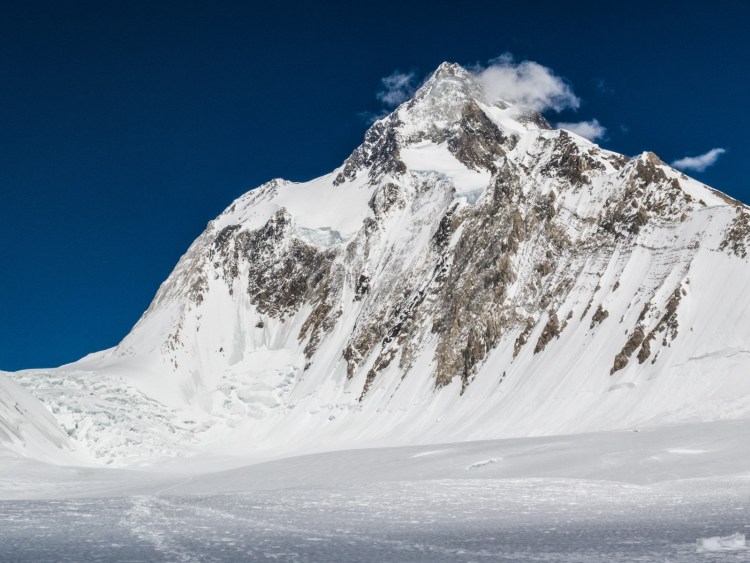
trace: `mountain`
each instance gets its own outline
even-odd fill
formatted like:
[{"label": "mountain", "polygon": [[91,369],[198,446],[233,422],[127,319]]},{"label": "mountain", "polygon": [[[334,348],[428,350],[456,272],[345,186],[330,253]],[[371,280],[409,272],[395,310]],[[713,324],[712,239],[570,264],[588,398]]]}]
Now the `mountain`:
[{"label": "mountain", "polygon": [[20,371],[12,376],[51,410],[74,444],[96,460],[117,466],[209,451],[259,456],[350,447],[438,442],[582,432],[691,421],[730,419],[750,416],[749,275],[750,212],[745,206],[669,167],[651,152],[631,158],[603,149],[569,131],[552,128],[539,113],[488,98],[474,76],[458,65],[444,63],[409,101],[370,127],[363,142],[337,170],[307,183],[272,180],[237,199],[192,243],[133,330],[118,346],[57,369]]}]

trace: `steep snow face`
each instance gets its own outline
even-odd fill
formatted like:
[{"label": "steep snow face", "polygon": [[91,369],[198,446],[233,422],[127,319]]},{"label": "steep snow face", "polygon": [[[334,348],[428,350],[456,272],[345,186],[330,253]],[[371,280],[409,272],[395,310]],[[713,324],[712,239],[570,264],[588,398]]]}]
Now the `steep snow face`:
[{"label": "steep snow face", "polygon": [[5,374],[0,371],[0,459],[9,456],[32,457],[46,461],[85,462],[85,456],[75,455],[75,447],[68,436],[47,409],[34,397]]},{"label": "steep snow face", "polygon": [[[146,314],[118,347],[45,374],[23,373],[16,376],[51,408],[74,438],[105,463],[132,463],[211,449],[258,455],[299,450],[577,432],[673,422],[750,416],[750,338],[747,249],[750,218],[747,208],[668,167],[650,152],[631,158],[613,153],[569,132],[551,129],[542,116],[503,102],[489,103],[473,76],[457,65],[443,64],[413,98],[367,130],[363,144],[333,173],[300,185],[276,179],[244,195],[207,226],[163,284]],[[77,391],[94,387],[93,397]]]}]

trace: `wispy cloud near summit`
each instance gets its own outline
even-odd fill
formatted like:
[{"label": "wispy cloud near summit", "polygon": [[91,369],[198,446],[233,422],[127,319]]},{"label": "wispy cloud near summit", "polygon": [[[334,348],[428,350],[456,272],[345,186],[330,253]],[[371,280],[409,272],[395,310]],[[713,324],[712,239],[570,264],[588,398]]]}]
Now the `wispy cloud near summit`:
[{"label": "wispy cloud near summit", "polygon": [[360,117],[370,124],[386,116],[397,106],[410,99],[416,91],[420,83],[415,72],[402,72],[397,70],[386,76],[380,79],[381,87],[376,94],[376,98],[381,102],[382,106],[380,110],[376,112],[366,111],[359,113]]},{"label": "wispy cloud near summit", "polygon": [[[542,112],[550,111],[559,112],[569,109],[577,110],[580,106],[581,101],[567,81],[548,67],[531,60],[516,61],[512,54],[506,53],[485,63],[476,64],[467,68],[476,78],[484,90],[488,103],[494,103],[500,100],[515,104],[521,109],[530,109]],[[397,70],[380,79],[380,87],[375,96],[383,104],[380,112],[365,112],[361,114],[366,120],[372,122],[387,115],[395,107],[410,99],[423,82],[414,71],[404,72]],[[591,140],[601,139],[607,130],[595,119],[573,123],[559,124]]]},{"label": "wispy cloud near summit", "polygon": [[391,107],[395,107],[411,98],[417,87],[415,72],[404,73],[399,71],[394,71],[393,73],[381,79],[382,89],[377,93],[376,97],[385,105]]},{"label": "wispy cloud near summit", "polygon": [[713,148],[704,154],[692,157],[685,157],[672,162],[672,166],[679,169],[701,172],[716,163],[719,157],[727,151],[723,148]]},{"label": "wispy cloud near summit", "polygon": [[480,65],[472,69],[482,85],[491,102],[502,100],[519,104],[538,111],[552,110],[557,112],[567,109],[577,109],[580,105],[580,101],[569,84],[549,68],[533,61],[516,62],[511,54],[506,53],[495,59],[490,60],[486,65]]},{"label": "wispy cloud near summit", "polygon": [[562,128],[577,134],[591,141],[595,141],[604,137],[606,133],[606,128],[596,119],[592,119],[587,121],[573,122],[560,122],[555,125],[559,128]]}]

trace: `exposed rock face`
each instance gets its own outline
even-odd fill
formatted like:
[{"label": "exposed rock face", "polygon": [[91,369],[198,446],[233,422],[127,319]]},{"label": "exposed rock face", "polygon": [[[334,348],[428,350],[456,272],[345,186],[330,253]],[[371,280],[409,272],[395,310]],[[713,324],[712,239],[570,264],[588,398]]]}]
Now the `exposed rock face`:
[{"label": "exposed rock face", "polygon": [[406,166],[399,160],[399,145],[396,133],[399,123],[396,117],[392,116],[387,119],[377,122],[368,130],[363,143],[347,160],[334,181],[334,185],[339,185],[348,180],[354,180],[357,174],[363,170],[368,170],[371,178],[376,181],[385,174],[397,174],[406,172]]},{"label": "exposed rock face", "polygon": [[[650,152],[631,159],[605,150],[567,131],[551,129],[543,117],[503,101],[488,101],[474,77],[457,65],[443,64],[411,100],[369,128],[362,145],[332,174],[302,185],[275,180],[241,197],[208,227],[176,267],[133,332],[97,365],[99,371],[126,360],[169,382],[167,391],[142,388],[162,400],[184,401],[219,419],[267,421],[330,411],[325,425],[341,413],[386,412],[392,403],[413,406],[447,394],[481,406],[486,417],[518,429],[503,394],[546,377],[576,394],[585,379],[597,390],[620,377],[645,378],[689,360],[689,329],[704,319],[696,307],[684,308],[685,296],[708,291],[707,273],[715,260],[745,273],[750,220],[746,209],[668,167]],[[641,412],[636,404],[619,421]],[[539,389],[535,405],[548,405]],[[686,348],[667,350],[684,338]],[[452,431],[445,422],[440,439]],[[377,422],[367,431],[378,435]]]},{"label": "exposed rock face", "polygon": [[747,247],[750,242],[750,212],[743,206],[736,206],[736,215],[725,231],[724,237],[719,246],[720,250],[728,250],[740,257],[747,258]]},{"label": "exposed rock face", "polygon": [[602,305],[599,305],[596,311],[592,317],[592,322],[591,320],[590,328],[592,329],[599,324],[605,320],[609,315],[607,310],[603,309]]}]

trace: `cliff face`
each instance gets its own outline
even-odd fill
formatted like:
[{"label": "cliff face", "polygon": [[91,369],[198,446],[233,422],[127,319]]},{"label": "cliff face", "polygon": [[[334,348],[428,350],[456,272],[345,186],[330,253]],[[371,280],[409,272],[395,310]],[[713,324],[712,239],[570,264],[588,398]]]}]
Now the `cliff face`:
[{"label": "cliff face", "polygon": [[[243,451],[295,449],[314,442],[317,449],[380,443],[407,443],[579,431],[685,420],[727,418],[750,414],[750,338],[747,249],[750,215],[744,206],[672,169],[650,152],[631,158],[604,150],[568,131],[551,129],[542,116],[503,102],[489,103],[474,77],[457,65],[443,64],[411,100],[369,128],[362,145],[333,173],[300,185],[277,179],[245,194],[207,226],[160,289],[147,313],[118,347],[42,376],[29,372],[16,376],[54,409],[70,400],[48,391],[51,379],[63,387],[94,382],[137,407],[120,409],[106,425],[89,424],[91,408],[80,402],[66,423],[74,438],[108,462],[187,454],[206,447],[241,443]],[[145,415],[151,430],[140,429]]]}]

